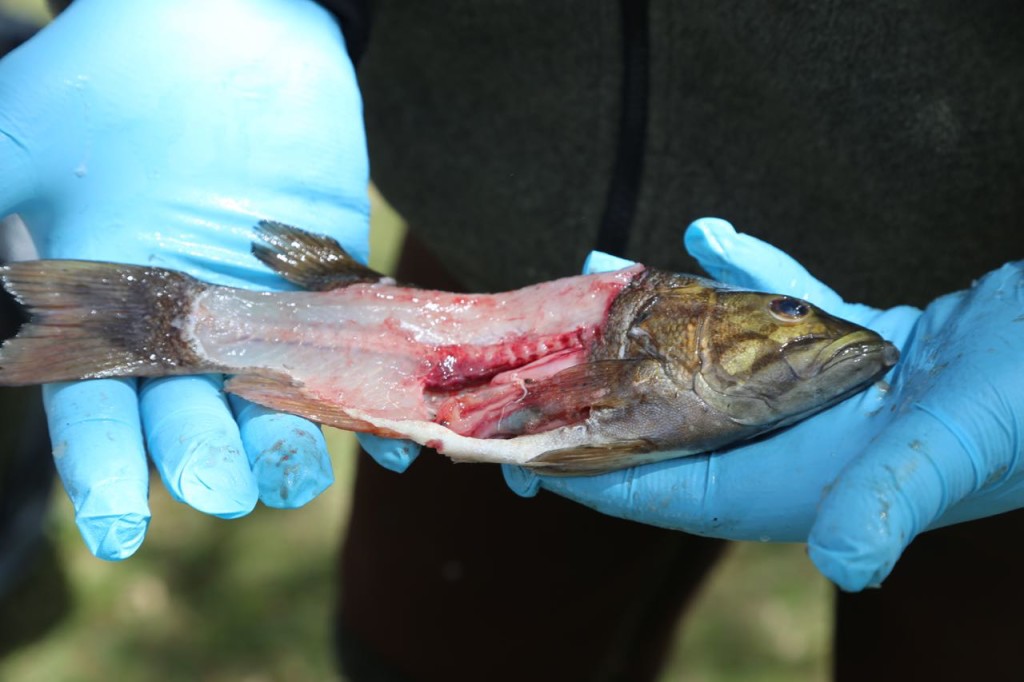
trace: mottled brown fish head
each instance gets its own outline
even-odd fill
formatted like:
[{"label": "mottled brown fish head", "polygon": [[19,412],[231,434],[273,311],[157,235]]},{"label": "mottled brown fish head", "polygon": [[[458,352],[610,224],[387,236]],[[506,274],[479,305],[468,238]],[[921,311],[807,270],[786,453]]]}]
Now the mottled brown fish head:
[{"label": "mottled brown fish head", "polygon": [[703,401],[739,424],[769,428],[795,421],[842,399],[882,376],[898,359],[897,349],[873,331],[831,315],[803,300],[786,296],[717,288],[709,294],[708,308],[696,334],[696,350],[700,366],[693,376],[694,390]]}]

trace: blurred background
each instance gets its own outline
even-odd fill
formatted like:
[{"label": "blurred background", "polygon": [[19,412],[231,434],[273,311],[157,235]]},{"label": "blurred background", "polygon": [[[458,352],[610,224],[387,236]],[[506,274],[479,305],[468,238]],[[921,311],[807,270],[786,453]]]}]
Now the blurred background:
[{"label": "blurred background", "polygon": [[[325,494],[301,510],[282,511],[259,508],[248,517],[228,522],[201,514],[171,500],[156,477],[151,484],[152,521],[146,542],[131,560],[113,564],[93,558],[81,544],[66,497],[58,484],[40,509],[45,539],[16,579],[0,580],[0,682],[124,680],[131,682],[167,681],[244,682],[343,680],[334,669],[331,632],[335,563],[349,509],[356,452],[351,434],[328,430],[337,482]],[[784,682],[828,680],[832,619],[832,587],[814,570],[801,545],[734,544],[677,630],[677,645],[662,680]],[[390,273],[404,235],[404,223],[373,191],[372,267]],[[47,21],[45,0],[0,0],[0,40],[11,45]],[[17,554],[13,546],[0,546],[0,569]]]}]

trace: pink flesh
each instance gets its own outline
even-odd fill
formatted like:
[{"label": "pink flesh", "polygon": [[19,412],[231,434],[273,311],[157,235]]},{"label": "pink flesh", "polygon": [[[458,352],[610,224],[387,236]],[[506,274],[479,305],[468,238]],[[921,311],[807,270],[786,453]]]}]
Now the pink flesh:
[{"label": "pink flesh", "polygon": [[[500,431],[501,420],[510,416],[510,411],[518,400],[527,393],[527,382],[536,382],[552,376],[562,370],[585,361],[588,354],[583,346],[566,349],[524,365],[516,369],[494,375],[486,385],[473,389],[458,392],[445,398],[436,411],[434,421],[466,436],[481,438],[489,437]],[[567,423],[557,419],[544,422],[543,431]]]},{"label": "pink flesh", "polygon": [[[500,421],[515,411],[515,404],[523,395],[526,381],[539,381],[587,359],[590,347],[600,336],[614,297],[644,269],[639,265],[617,272],[566,278],[500,294],[468,295],[404,288],[381,283],[354,285],[328,292],[261,293],[213,288],[200,298],[192,329],[197,343],[210,361],[240,374],[264,369],[288,375],[311,399],[378,418],[437,422],[460,434],[480,438],[497,434]],[[557,417],[537,428],[544,430],[566,423],[565,417]]]}]

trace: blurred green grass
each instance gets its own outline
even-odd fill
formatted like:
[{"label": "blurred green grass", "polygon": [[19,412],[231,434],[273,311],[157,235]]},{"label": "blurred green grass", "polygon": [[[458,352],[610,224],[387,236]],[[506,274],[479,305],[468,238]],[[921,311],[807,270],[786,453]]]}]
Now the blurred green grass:
[{"label": "blurred green grass", "polygon": [[49,12],[46,5],[46,0],[0,0],[0,10],[7,16],[30,24],[41,25],[45,23],[49,18]]},{"label": "blurred green grass", "polygon": [[[335,561],[349,509],[355,454],[351,434],[328,430],[337,481],[325,494],[302,509],[285,512],[260,508],[244,519],[226,521],[203,515],[171,500],[156,478],[151,487],[152,522],[146,543],[131,560],[115,564],[94,559],[81,544],[66,495],[54,494],[48,527],[70,585],[73,606],[65,619],[44,638],[0,660],[0,679],[8,682],[181,681],[224,682],[345,681],[334,669],[330,639],[335,590]],[[680,622],[674,650],[660,681],[717,682],[817,682],[829,679],[832,590],[810,563],[800,545],[735,544],[704,586],[694,605]],[[399,217],[373,194],[372,266],[390,272],[405,230]],[[44,16],[43,0],[0,0],[0,8],[34,22]]]}]

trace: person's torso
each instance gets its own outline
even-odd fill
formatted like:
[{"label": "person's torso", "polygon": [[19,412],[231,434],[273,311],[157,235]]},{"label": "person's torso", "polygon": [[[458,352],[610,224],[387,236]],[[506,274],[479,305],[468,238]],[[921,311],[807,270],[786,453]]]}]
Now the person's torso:
[{"label": "person's torso", "polygon": [[687,223],[700,216],[719,216],[787,251],[847,298],[877,305],[926,302],[1011,259],[1024,257],[1024,191],[1024,8],[1009,2],[900,1],[879,3],[803,2],[603,2],[592,0],[558,2],[378,0],[368,52],[360,67],[374,180],[439,258],[468,287],[479,290],[503,289],[577,272],[587,251],[604,244],[646,264],[689,272],[696,267],[682,249],[681,234]]}]

